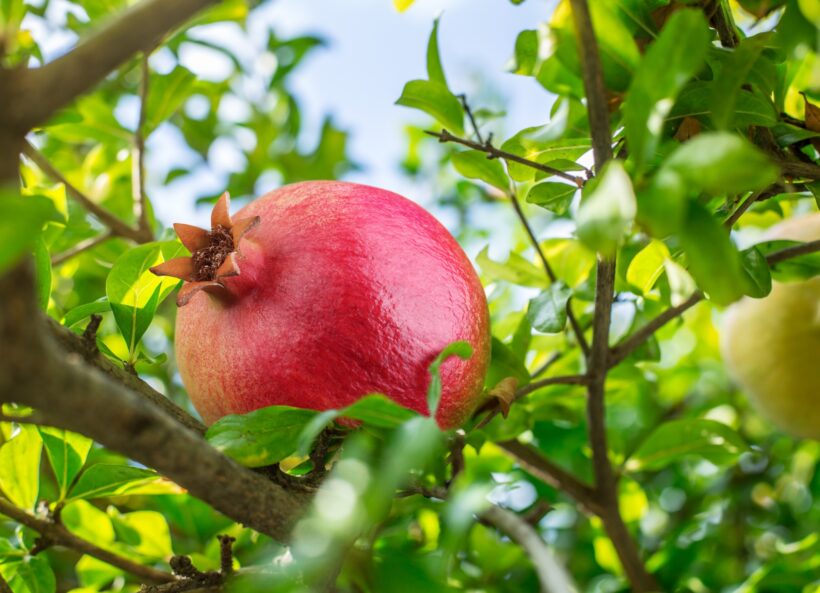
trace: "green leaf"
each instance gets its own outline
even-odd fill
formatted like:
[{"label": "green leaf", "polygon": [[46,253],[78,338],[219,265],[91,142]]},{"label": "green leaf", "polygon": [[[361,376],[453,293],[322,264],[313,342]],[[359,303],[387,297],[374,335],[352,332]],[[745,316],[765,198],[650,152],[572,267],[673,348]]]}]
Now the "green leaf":
[{"label": "green leaf", "polygon": [[627,270],[626,278],[629,283],[640,289],[641,293],[645,295],[650,292],[657,281],[665,270],[665,263],[671,257],[668,247],[661,241],[653,240],[632,259]]},{"label": "green leaf", "polygon": [[690,189],[699,189],[712,194],[735,193],[758,190],[766,187],[777,180],[780,171],[765,153],[737,134],[725,132],[708,132],[700,134],[675,150],[664,163],[663,168],[678,173]]},{"label": "green leaf", "polygon": [[685,219],[687,208],[687,193],[688,189],[682,177],[675,171],[662,167],[651,179],[648,186],[644,187],[636,196],[637,204],[637,219],[639,224],[647,228],[653,236],[661,238],[678,231]]},{"label": "green leaf", "polygon": [[[744,128],[751,125],[766,126],[774,126],[778,120],[778,114],[771,100],[758,93],[741,89],[736,96],[732,119],[731,127],[738,128]],[[708,124],[712,115],[712,107],[711,102],[715,81],[693,81],[681,92],[668,120],[679,121],[686,117],[694,117]]]},{"label": "green leaf", "polygon": [[38,305],[44,311],[48,309],[51,291],[52,277],[52,271],[50,255],[48,248],[42,237],[38,237],[35,243],[33,252],[34,256],[35,273],[37,286]]},{"label": "green leaf", "polygon": [[414,80],[406,83],[401,96],[396,102],[396,104],[421,110],[432,116],[445,128],[457,134],[463,133],[463,125],[464,113],[461,103],[449,90],[446,86],[438,82],[422,80]]},{"label": "green leaf", "polygon": [[447,83],[444,71],[440,59],[438,43],[438,30],[440,17],[434,20],[433,28],[428,41],[427,50],[427,71],[429,80],[447,87]]},{"label": "green leaf", "polygon": [[[591,149],[591,140],[587,138],[562,138],[561,136],[566,130],[557,121],[545,126],[524,129],[503,143],[500,149],[542,164],[548,164],[552,161],[559,160],[575,161]],[[511,177],[517,181],[530,181],[536,178],[537,171],[530,166],[508,161],[508,169]]]},{"label": "green leaf", "polygon": [[63,318],[62,323],[67,327],[71,327],[86,318],[94,314],[98,314],[105,313],[111,310],[107,297],[101,297],[95,301],[75,307],[68,311]]},{"label": "green leaf", "polygon": [[727,465],[736,461],[740,454],[747,450],[745,442],[733,429],[716,421],[701,419],[684,419],[668,422],[655,429],[625,464],[627,471],[659,470],[687,456],[694,456],[705,459],[717,465]]},{"label": "green leaf", "polygon": [[699,203],[693,202],[689,207],[686,220],[680,234],[680,242],[686,254],[689,264],[689,270],[701,289],[708,293],[709,298],[717,304],[726,305],[740,298],[744,294],[745,276],[740,255],[730,240],[729,235],[720,223]]},{"label": "green leaf", "polygon": [[86,460],[92,445],[92,440],[84,436],[60,429],[45,427],[40,427],[39,431],[49,460],[59,487],[60,500],[64,499],[74,479],[80,471]]},{"label": "green leaf", "polygon": [[128,546],[132,552],[141,555],[146,561],[160,561],[173,555],[170,531],[168,523],[163,515],[155,511],[142,510],[123,514],[117,513],[113,509],[109,513],[111,517],[111,523],[117,535],[117,539]]},{"label": "green leaf", "polygon": [[171,117],[184,103],[191,96],[196,78],[192,72],[182,66],[177,65],[172,71],[163,75],[151,72],[146,114],[146,133],[149,133]]},{"label": "green leaf", "polygon": [[175,241],[144,244],[126,252],[116,260],[106,279],[106,293],[117,324],[127,344],[131,358],[135,360],[138,342],[151,323],[158,304],[180,283],[176,278],[155,276],[148,268],[185,252],[183,246]]},{"label": "green leaf", "polygon": [[760,298],[764,297],[770,293],[772,288],[772,278],[770,269],[765,257],[759,249],[752,247],[741,252],[743,271],[746,279],[745,288],[745,294],[754,298]]},{"label": "green leaf", "polygon": [[497,262],[489,258],[489,245],[476,256],[476,261],[482,272],[491,281],[503,280],[517,285],[541,288],[547,284],[547,278],[540,268],[515,252],[511,252],[506,262]]},{"label": "green leaf", "polygon": [[35,556],[29,556],[18,562],[13,562],[0,565],[0,573],[7,582],[13,593],[55,593],[57,588],[55,575],[45,554]]},{"label": "green leaf", "polygon": [[755,63],[760,56],[769,35],[759,35],[754,37],[743,39],[737,47],[733,49],[716,76],[712,91],[711,101],[712,121],[717,129],[727,129],[732,121],[738,95],[741,87],[746,81]]},{"label": "green leaf", "polygon": [[544,333],[557,333],[563,330],[567,321],[567,303],[572,295],[572,290],[562,282],[556,281],[537,296],[529,301],[527,312],[527,317],[532,327],[537,330]]},{"label": "green leaf", "polygon": [[492,337],[491,344],[491,361],[487,376],[485,380],[485,384],[491,387],[495,386],[503,379],[507,377],[513,377],[517,379],[519,385],[524,385],[530,381],[530,374],[523,361],[523,357],[515,354],[511,348],[495,337]]},{"label": "green leaf", "polygon": [[613,255],[631,226],[636,214],[636,200],[630,178],[619,161],[610,161],[604,168],[598,181],[589,193],[583,198],[577,214],[577,234],[580,240],[590,248],[609,256]]},{"label": "green leaf", "polygon": [[576,186],[563,183],[553,182],[542,182],[531,187],[526,197],[526,201],[542,207],[559,215],[562,215],[566,213],[578,188]]},{"label": "green leaf", "polygon": [[514,74],[530,76],[535,73],[535,69],[538,59],[539,43],[538,32],[535,30],[524,30],[519,33],[515,41],[514,58],[514,64],[511,70]]},{"label": "green leaf", "polygon": [[40,236],[43,225],[49,221],[59,221],[60,217],[55,208],[52,201],[42,196],[30,196],[22,197],[14,190],[0,188],[0,236],[2,240],[0,244],[0,274],[17,262],[22,255],[33,246]]},{"label": "green leaf", "polygon": [[102,547],[108,547],[115,542],[116,535],[109,516],[89,502],[84,500],[74,500],[65,505],[61,513],[61,520],[65,527],[77,536],[94,542]]},{"label": "green leaf", "polygon": [[473,348],[468,342],[462,341],[457,341],[447,345],[429,366],[428,371],[431,377],[427,397],[429,413],[431,417],[435,417],[442,392],[442,385],[440,373],[440,368],[445,361],[452,356],[456,356],[464,360],[469,359],[473,353]]},{"label": "green leaf", "polygon": [[259,467],[275,463],[294,453],[297,446],[297,440],[307,424],[317,415],[316,411],[285,406],[271,406],[241,415],[229,415],[220,419],[209,428],[205,437],[214,447],[247,467]]},{"label": "green leaf", "polygon": [[663,130],[664,121],[673,106],[675,99],[686,83],[701,68],[711,41],[712,34],[701,11],[684,9],[675,12],[664,26],[659,36],[651,45],[643,58],[630,86],[623,108],[623,118],[630,155],[639,171],[654,156]]},{"label": "green leaf", "polygon": [[503,166],[499,160],[495,159],[490,159],[483,153],[473,150],[457,152],[452,155],[452,162],[456,170],[465,177],[472,179],[478,179],[487,183],[505,192],[509,191],[510,183]]},{"label": "green leaf", "polygon": [[33,511],[37,503],[40,481],[40,467],[42,448],[42,442],[36,427],[29,425],[21,425],[16,435],[0,447],[0,487],[7,498],[17,506],[29,511]]},{"label": "green leaf", "polygon": [[126,465],[108,464],[98,463],[85,470],[70,491],[69,500],[84,499],[91,499],[126,494],[146,484],[156,480],[160,477],[154,471]]}]

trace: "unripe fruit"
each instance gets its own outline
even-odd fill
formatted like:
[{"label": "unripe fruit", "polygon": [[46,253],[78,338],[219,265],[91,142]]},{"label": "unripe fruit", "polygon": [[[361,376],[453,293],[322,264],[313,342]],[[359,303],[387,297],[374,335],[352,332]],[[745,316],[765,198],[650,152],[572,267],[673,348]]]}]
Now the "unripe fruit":
[{"label": "unripe fruit", "polygon": [[280,188],[250,203],[231,219],[225,195],[214,209],[211,232],[184,225],[174,225],[181,239],[194,256],[169,261],[156,268],[154,273],[173,275],[187,280],[178,297],[175,348],[181,376],[196,409],[209,424],[227,414],[240,414],[271,405],[286,405],[319,410],[345,407],[366,394],[379,392],[418,412],[427,413],[428,366],[448,343],[464,340],[475,348],[469,361],[452,357],[441,366],[443,392],[436,419],[443,428],[456,427],[468,417],[481,395],[489,354],[489,316],[483,288],[468,258],[445,228],[420,206],[390,191],[345,182],[306,182]]},{"label": "unripe fruit", "polygon": [[[745,298],[727,309],[721,334],[721,350],[730,372],[748,394],[759,412],[785,431],[797,436],[820,440],[820,275],[805,281],[785,283],[774,282],[771,293],[763,299]],[[784,239],[800,241],[812,241],[820,238],[820,213],[788,220],[773,227],[767,235],[766,240]]]}]

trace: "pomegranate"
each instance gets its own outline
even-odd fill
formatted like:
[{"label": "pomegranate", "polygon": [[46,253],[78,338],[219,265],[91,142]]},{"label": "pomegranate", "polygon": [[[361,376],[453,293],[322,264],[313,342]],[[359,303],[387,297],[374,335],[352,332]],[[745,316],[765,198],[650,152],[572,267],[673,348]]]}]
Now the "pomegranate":
[{"label": "pomegranate", "polygon": [[488,308],[482,286],[468,258],[448,231],[420,206],[390,191],[346,182],[316,181],[285,186],[252,202],[231,218],[227,193],[214,206],[211,231],[177,223],[175,230],[193,256],[172,259],[152,269],[157,275],[170,275],[186,280],[178,294],[175,348],[181,376],[196,409],[209,425],[226,414],[239,414],[275,404],[319,410],[345,407],[368,393],[381,392],[405,407],[427,414],[428,366],[448,343],[460,340],[469,342],[475,350],[469,361],[452,357],[441,366],[442,394],[436,418],[442,428],[456,427],[468,417],[481,395],[490,347]]}]

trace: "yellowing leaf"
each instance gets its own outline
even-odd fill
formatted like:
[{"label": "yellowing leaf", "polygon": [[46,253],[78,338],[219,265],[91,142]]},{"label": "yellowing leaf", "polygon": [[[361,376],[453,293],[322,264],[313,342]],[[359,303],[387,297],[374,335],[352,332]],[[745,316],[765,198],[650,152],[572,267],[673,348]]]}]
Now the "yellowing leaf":
[{"label": "yellowing leaf", "polygon": [[395,8],[398,12],[403,12],[407,10],[414,2],[414,0],[393,0],[393,4]]}]

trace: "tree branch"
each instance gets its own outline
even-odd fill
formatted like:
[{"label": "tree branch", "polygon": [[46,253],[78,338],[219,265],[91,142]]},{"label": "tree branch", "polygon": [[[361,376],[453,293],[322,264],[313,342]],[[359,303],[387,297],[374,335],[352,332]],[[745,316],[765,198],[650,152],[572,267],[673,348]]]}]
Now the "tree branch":
[{"label": "tree branch", "polygon": [[46,543],[71,549],[81,554],[85,554],[130,573],[142,580],[154,583],[166,583],[176,581],[175,577],[171,574],[161,570],[134,562],[128,558],[99,547],[93,543],[76,535],[60,524],[52,520],[39,518],[22,509],[17,507],[5,498],[0,497],[0,513],[37,532]]},{"label": "tree branch", "polygon": [[545,173],[551,176],[556,176],[572,182],[579,187],[583,187],[584,181],[582,178],[574,176],[558,169],[539,163],[499,149],[492,145],[491,141],[483,142],[476,142],[455,136],[445,129],[443,129],[439,132],[431,131],[425,131],[425,133],[439,139],[441,143],[451,142],[463,145],[478,151],[486,153],[490,159],[497,158],[518,163]]},{"label": "tree branch", "polygon": [[596,515],[602,514],[602,508],[597,499],[593,488],[582,482],[573,475],[551,461],[533,446],[524,444],[516,440],[511,440],[495,443],[502,449],[515,459],[518,464],[526,471],[535,477],[568,495],[580,505],[585,512]]},{"label": "tree branch", "polygon": [[[615,277],[615,258],[599,257],[597,267],[593,337],[588,364],[588,390],[587,413],[596,484],[596,496],[602,507],[601,519],[617,553],[635,593],[660,590],[654,578],[646,570],[636,544],[628,532],[620,513],[617,485],[609,458],[605,422],[605,385],[608,368],[609,336]],[[597,42],[587,0],[570,0],[577,37],[591,133],[596,173],[600,173],[606,162],[613,158],[607,99]]]},{"label": "tree branch", "polygon": [[110,231],[103,234],[83,240],[66,250],[51,257],[51,262],[52,266],[58,266],[64,263],[70,259],[103,243],[111,239],[114,235]]},{"label": "tree branch", "polygon": [[110,73],[140,51],[146,51],[155,46],[164,35],[182,25],[199,11],[216,2],[216,0],[143,0],[137,4],[116,15],[107,23],[65,55],[40,68],[22,71],[15,94],[28,100],[11,102],[11,112],[6,114],[4,118],[28,129],[43,123],[55,112],[94,87]]},{"label": "tree branch", "polygon": [[575,385],[586,385],[588,382],[588,377],[585,375],[566,375],[562,376],[549,377],[544,379],[532,382],[518,389],[515,394],[516,400],[543,387],[560,384]]},{"label": "tree branch", "polygon": [[143,130],[146,122],[148,95],[150,79],[150,72],[148,60],[148,53],[144,51],[140,61],[140,68],[141,74],[139,88],[140,104],[138,121],[134,134],[134,144],[132,152],[132,190],[134,205],[134,214],[137,221],[137,228],[146,235],[152,235],[148,214],[148,202],[144,187],[145,175],[144,157],[145,147],[145,139]]},{"label": "tree branch", "polygon": [[8,583],[5,579],[1,573],[0,575],[0,593],[13,593]]},{"label": "tree branch", "polygon": [[773,266],[784,261],[812,253],[820,251],[820,240],[815,240],[786,248],[769,254],[766,259],[770,266]]},{"label": "tree branch", "polygon": [[309,499],[309,493],[289,491],[261,475],[241,466],[214,449],[197,434],[143,398],[145,389],[135,390],[133,382],[120,380],[119,372],[99,372],[103,363],[87,364],[83,356],[61,346],[42,324],[40,314],[31,298],[33,282],[30,266],[19,266],[14,272],[0,279],[0,343],[13,346],[0,359],[0,399],[36,408],[49,424],[89,436],[103,445],[162,473],[217,510],[234,520],[281,541],[285,540]]},{"label": "tree branch", "polygon": [[70,182],[29,142],[25,142],[23,149],[23,154],[33,161],[47,175],[65,186],[66,193],[110,230],[113,235],[132,240],[138,243],[143,243],[153,240],[151,236],[131,227],[109,211],[92,200]]},{"label": "tree branch", "polygon": [[564,567],[556,558],[534,527],[515,514],[496,505],[492,505],[479,514],[479,519],[504,533],[520,546],[529,555],[539,579],[541,593],[573,593],[579,590]]}]

